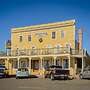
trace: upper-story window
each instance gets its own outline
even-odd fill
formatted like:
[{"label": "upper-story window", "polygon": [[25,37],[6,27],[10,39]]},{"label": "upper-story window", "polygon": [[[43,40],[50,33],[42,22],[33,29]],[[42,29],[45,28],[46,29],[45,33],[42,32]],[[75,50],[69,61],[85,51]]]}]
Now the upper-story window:
[{"label": "upper-story window", "polygon": [[65,33],[62,29],[61,34],[61,39],[65,37]]},{"label": "upper-story window", "polygon": [[70,48],[71,46],[70,42],[69,44],[68,42],[66,45],[67,48]]},{"label": "upper-story window", "polygon": [[22,36],[19,37],[20,42],[22,42]]},{"label": "upper-story window", "polygon": [[47,48],[51,48],[53,47],[49,44],[48,43]]},{"label": "upper-story window", "polygon": [[31,35],[28,35],[28,41],[31,41]]},{"label": "upper-story window", "polygon": [[56,37],[56,32],[52,32],[52,39],[55,39]]}]

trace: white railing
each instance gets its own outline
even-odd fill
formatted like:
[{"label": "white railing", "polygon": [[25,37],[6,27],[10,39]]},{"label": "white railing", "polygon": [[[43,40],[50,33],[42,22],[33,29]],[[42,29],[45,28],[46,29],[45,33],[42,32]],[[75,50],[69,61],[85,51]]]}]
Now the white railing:
[{"label": "white railing", "polygon": [[64,54],[78,55],[84,55],[85,56],[86,55],[86,51],[84,49],[78,50],[65,47],[60,47],[62,48],[50,48],[36,49],[32,49],[18,50],[11,50],[10,52],[10,50],[6,52],[2,53],[1,51],[0,56],[24,56],[27,55],[25,56],[39,55],[51,55]]}]

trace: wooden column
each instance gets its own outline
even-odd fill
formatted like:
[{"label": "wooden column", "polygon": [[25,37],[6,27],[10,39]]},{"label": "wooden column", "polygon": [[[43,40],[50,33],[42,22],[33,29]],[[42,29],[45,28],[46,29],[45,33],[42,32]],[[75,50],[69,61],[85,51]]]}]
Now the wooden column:
[{"label": "wooden column", "polygon": [[29,57],[29,69],[31,69],[31,57]]},{"label": "wooden column", "polygon": [[18,68],[20,68],[20,63],[19,62],[20,58],[17,58],[18,62]]},{"label": "wooden column", "polygon": [[83,52],[83,48],[82,50],[82,70],[81,70],[83,73],[84,65],[84,61]]},{"label": "wooden column", "polygon": [[70,56],[68,56],[68,68],[70,71]]},{"label": "wooden column", "polygon": [[56,57],[54,57],[54,65],[56,65]]}]

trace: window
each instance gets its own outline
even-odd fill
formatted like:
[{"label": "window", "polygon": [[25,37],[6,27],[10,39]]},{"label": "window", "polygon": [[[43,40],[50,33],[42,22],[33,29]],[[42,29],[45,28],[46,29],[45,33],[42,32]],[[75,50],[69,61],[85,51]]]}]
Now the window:
[{"label": "window", "polygon": [[39,66],[40,68],[39,64],[39,60],[31,60],[31,69],[35,70],[39,70]]},{"label": "window", "polygon": [[31,41],[31,35],[28,35],[28,41]]},{"label": "window", "polygon": [[65,36],[65,32],[63,31],[61,31],[61,38],[64,38]]},{"label": "window", "polygon": [[12,68],[17,69],[18,67],[18,61],[13,61],[12,64]]},{"label": "window", "polygon": [[46,60],[43,61],[43,65],[45,70],[48,70],[49,68],[49,66],[53,65],[53,64],[52,60],[47,60],[47,57],[46,59],[45,57]]},{"label": "window", "polygon": [[22,36],[20,36],[20,42],[22,42]]},{"label": "window", "polygon": [[66,52],[68,52],[72,49],[70,47],[72,46],[68,43],[66,45]]},{"label": "window", "polygon": [[70,48],[71,45],[68,43],[66,45],[67,48]]},{"label": "window", "polygon": [[63,64],[64,68],[68,68],[68,59],[64,59]]},{"label": "window", "polygon": [[56,32],[52,32],[52,39],[55,39],[56,37]]},{"label": "window", "polygon": [[44,69],[47,70],[49,66],[49,60],[45,60],[44,63]]},{"label": "window", "polygon": [[56,61],[56,65],[61,66],[62,66],[62,60],[58,59]]},{"label": "window", "polygon": [[50,54],[52,53],[52,48],[51,50],[52,46],[50,45],[51,44],[47,45],[47,53]]},{"label": "window", "polygon": [[47,48],[51,48],[53,47],[49,44],[48,43]]},{"label": "window", "polygon": [[29,67],[29,61],[28,60],[26,61],[21,61],[20,64],[21,69],[22,68]]},{"label": "window", "polygon": [[32,55],[36,55],[38,52],[35,46],[32,46],[31,53]]},{"label": "window", "polygon": [[58,49],[62,46],[58,44],[56,46],[57,50]]},{"label": "window", "polygon": [[58,43],[55,47],[56,47],[55,53],[59,54],[61,51],[61,49],[60,51],[61,47]]}]

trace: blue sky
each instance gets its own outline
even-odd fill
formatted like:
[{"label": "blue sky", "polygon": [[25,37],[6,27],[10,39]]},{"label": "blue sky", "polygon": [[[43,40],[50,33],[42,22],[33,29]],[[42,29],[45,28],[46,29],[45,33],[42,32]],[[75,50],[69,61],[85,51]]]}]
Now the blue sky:
[{"label": "blue sky", "polygon": [[10,34],[11,28],[16,27],[18,27],[40,24],[54,22],[62,21],[66,20],[75,19],[77,24],[75,25],[78,27],[83,27],[84,30],[83,31],[84,34],[83,39],[83,48],[86,48],[90,54],[90,42],[89,38],[90,32],[90,1],[88,0],[0,0],[0,39],[0,49],[4,49],[5,43],[6,40],[10,39]]}]

